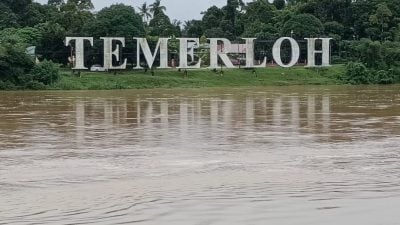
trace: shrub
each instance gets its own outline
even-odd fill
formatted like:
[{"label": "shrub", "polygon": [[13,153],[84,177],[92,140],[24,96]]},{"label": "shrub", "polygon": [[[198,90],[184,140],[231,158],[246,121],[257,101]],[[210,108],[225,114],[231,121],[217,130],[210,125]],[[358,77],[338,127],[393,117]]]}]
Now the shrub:
[{"label": "shrub", "polygon": [[391,69],[393,73],[393,75],[395,79],[395,83],[399,83],[400,81],[400,67],[393,67],[395,68]]},{"label": "shrub", "polygon": [[41,90],[46,89],[46,85],[41,82],[37,81],[31,81],[27,83],[26,83],[25,87],[26,89],[35,90]]},{"label": "shrub", "polygon": [[19,85],[23,86],[26,79],[25,74],[29,73],[34,65],[33,60],[26,54],[24,49],[19,48],[9,43],[5,43],[0,45],[0,79],[4,82],[8,81],[14,85]]},{"label": "shrub", "polygon": [[353,62],[351,62],[347,64],[346,68],[345,79],[348,83],[357,85],[358,84],[370,84],[372,80],[371,77],[371,75],[369,71],[363,63]]},{"label": "shrub", "polygon": [[391,69],[388,71],[380,70],[375,72],[375,82],[373,83],[382,84],[392,84],[396,82],[396,76],[393,70]]},{"label": "shrub", "polygon": [[348,60],[339,56],[332,56],[331,62],[333,63],[331,64],[345,64]]},{"label": "shrub", "polygon": [[33,80],[33,81],[37,81],[42,83],[45,85],[49,85],[55,82],[59,79],[59,66],[54,63],[51,61],[46,60],[34,66],[31,72]]},{"label": "shrub", "polygon": [[14,90],[16,89],[15,85],[11,82],[9,81],[1,81],[0,79],[0,90]]},{"label": "shrub", "polygon": [[0,89],[5,90],[16,89],[20,88],[35,89],[43,89],[45,85],[51,84],[59,79],[59,69],[57,65],[50,61],[45,61],[39,64],[35,65],[31,57],[28,56],[23,49],[14,46],[8,43],[0,45]]}]

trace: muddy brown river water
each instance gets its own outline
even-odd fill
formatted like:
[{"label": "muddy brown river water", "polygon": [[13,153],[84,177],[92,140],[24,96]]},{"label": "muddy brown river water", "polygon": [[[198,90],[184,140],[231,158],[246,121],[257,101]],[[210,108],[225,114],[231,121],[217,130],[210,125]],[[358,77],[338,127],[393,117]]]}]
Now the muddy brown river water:
[{"label": "muddy brown river water", "polygon": [[58,224],[64,224],[223,225],[400,225],[400,86],[326,87],[304,87],[233,88],[205,89],[105,91],[37,92],[0,92],[0,224]]}]

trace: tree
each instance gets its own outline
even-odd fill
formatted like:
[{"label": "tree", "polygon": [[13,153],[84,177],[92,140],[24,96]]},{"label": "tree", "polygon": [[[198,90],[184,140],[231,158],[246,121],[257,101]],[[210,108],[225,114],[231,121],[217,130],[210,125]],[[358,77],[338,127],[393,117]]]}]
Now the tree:
[{"label": "tree", "polygon": [[344,34],[345,29],[344,25],[341,24],[335,21],[333,22],[328,22],[324,24],[324,26],[325,34],[330,37],[334,39],[335,40],[341,40]]},{"label": "tree", "polygon": [[367,67],[372,68],[376,68],[385,69],[384,49],[382,45],[379,41],[372,41],[369,39],[362,39],[361,41],[357,42],[355,46],[354,51],[357,55],[357,58],[367,66]]},{"label": "tree", "polygon": [[[53,19],[48,17],[47,13],[48,7],[35,2],[32,2],[32,0],[2,0],[7,7],[13,12],[13,15],[8,15],[11,19],[16,19],[17,26],[23,27],[30,26],[35,26],[36,24],[44,22],[47,20]],[[1,10],[2,15],[4,11],[6,16],[9,11],[7,10]]]},{"label": "tree", "polygon": [[[50,84],[58,79],[58,66],[51,62],[46,62],[35,65],[32,57],[27,55],[25,51],[25,47],[22,45],[16,44],[15,36],[9,37],[1,40],[0,45],[0,89],[41,89]],[[32,28],[23,28],[26,29],[34,29]]]},{"label": "tree", "polygon": [[284,8],[286,9],[275,11],[275,13],[273,15],[272,21],[272,25],[276,28],[280,30],[281,30],[285,23],[291,19],[296,13],[288,7]]},{"label": "tree", "polygon": [[0,31],[0,43],[4,43],[11,39],[15,40],[14,44],[17,45],[22,48],[25,48],[29,46],[34,46],[38,45],[41,40],[41,34],[39,30],[35,28],[30,27],[26,27],[24,28],[7,28]]},{"label": "tree", "polygon": [[202,22],[203,24],[203,29],[205,30],[213,28],[219,27],[219,26],[221,22],[224,18],[224,12],[219,8],[215,6],[211,6],[206,12],[201,13],[203,14]]},{"label": "tree", "polygon": [[153,13],[153,17],[154,16],[160,13],[164,13],[166,11],[166,7],[165,6],[161,6],[161,0],[155,0],[155,2],[154,3],[150,5],[150,12]]},{"label": "tree", "polygon": [[0,17],[0,29],[4,29],[10,27],[14,27],[18,26],[16,14],[6,5],[1,2],[0,3],[0,12],[1,10]]},{"label": "tree", "polygon": [[231,25],[234,27],[237,16],[237,9],[239,6],[239,1],[237,0],[227,0],[226,10],[226,14],[225,19],[229,21],[230,21]]},{"label": "tree", "polygon": [[53,20],[55,14],[59,13],[57,9],[53,6],[47,5],[42,5],[38,3],[34,3],[30,4],[26,7],[25,11],[20,13],[19,16],[19,20],[18,22],[21,27],[33,27],[39,23],[43,23],[49,20]]},{"label": "tree", "polygon": [[350,29],[351,33],[348,33],[350,34],[344,37],[347,39],[356,39],[370,37],[370,32],[368,32],[371,26],[369,19],[375,9],[375,4],[371,1],[355,1],[355,2],[351,4],[350,9],[352,11],[352,15],[350,19],[347,24],[345,22],[344,25],[347,25],[347,29]]},{"label": "tree", "polygon": [[349,9],[353,0],[308,0],[310,1],[305,1],[297,4],[299,8],[299,13],[307,13],[313,15],[319,19],[324,22],[335,21],[342,23],[350,16],[352,12]]},{"label": "tree", "polygon": [[0,46],[0,86],[4,86],[1,83],[9,83],[11,86],[24,85],[31,80],[28,75],[32,68],[34,64],[32,59],[25,53],[25,49],[15,46],[14,40],[10,39],[1,43]]},{"label": "tree", "polygon": [[175,29],[175,35],[176,37],[180,37],[182,36],[182,32],[181,28],[182,22],[178,20],[174,19],[172,22],[172,25]]},{"label": "tree", "polygon": [[271,23],[274,21],[272,21],[275,15],[274,8],[275,7],[266,0],[256,0],[256,1],[249,3],[246,9],[246,12],[242,19],[244,23],[244,24],[249,25],[255,22],[255,21],[259,21],[265,24]]},{"label": "tree", "polygon": [[117,4],[107,7],[98,12],[97,16],[85,24],[84,30],[87,35],[91,35],[95,37],[100,37],[104,36],[108,37],[112,36],[121,37],[125,37],[140,36],[144,35],[144,26],[141,18],[139,14],[135,10],[132,6],[128,6],[123,4]]},{"label": "tree", "polygon": [[52,60],[59,63],[66,63],[69,53],[64,45],[64,40],[67,35],[67,32],[64,27],[57,23],[51,22],[45,22],[47,23],[42,23],[35,26],[36,29],[39,30],[41,37],[40,41],[37,46],[36,50],[38,55],[43,59]]},{"label": "tree", "polygon": [[376,25],[378,26],[380,30],[380,34],[381,40],[385,40],[383,39],[389,35],[384,35],[385,29],[386,31],[389,27],[389,23],[392,16],[393,15],[391,11],[388,7],[386,3],[382,3],[377,5],[376,13],[370,16],[369,20],[371,24],[372,25]]},{"label": "tree", "polygon": [[[128,6],[123,4],[116,4],[109,7],[104,8],[98,12],[96,16],[86,23],[83,29],[86,36],[92,36],[96,39],[103,37],[124,37],[128,40],[132,40],[132,37],[141,37],[145,35],[145,31],[143,22],[141,17],[135,10],[132,6]],[[87,54],[93,57],[87,57],[91,63],[102,63],[103,58],[97,53],[102,51],[103,45],[101,41],[95,41],[94,47],[87,51]],[[135,52],[135,45],[131,42],[127,42],[126,48],[123,50],[123,54]],[[132,62],[133,58],[132,57],[122,56],[128,58],[129,62]]]},{"label": "tree", "polygon": [[31,4],[32,4],[32,0],[2,0],[3,4],[4,4],[16,14],[23,13],[27,6]]},{"label": "tree", "polygon": [[382,45],[384,49],[384,58],[388,66],[389,65],[392,67],[399,67],[400,65],[400,42],[395,42],[387,41],[382,44]]},{"label": "tree", "polygon": [[285,7],[286,3],[285,0],[274,0],[273,3],[273,5],[277,8],[275,9],[281,10]]},{"label": "tree", "polygon": [[204,35],[209,38],[220,38],[225,36],[225,32],[219,27],[215,27],[213,28],[212,28],[205,30]]},{"label": "tree", "polygon": [[148,19],[151,18],[150,8],[148,7],[146,1],[142,6],[138,8],[139,10],[139,15],[143,18],[143,22],[146,23],[150,20]]},{"label": "tree", "polygon": [[74,5],[80,10],[90,10],[94,9],[94,6],[92,2],[90,1],[92,0],[68,0],[67,3],[68,4]]},{"label": "tree", "polygon": [[186,37],[195,37],[197,38],[202,36],[203,34],[202,21],[198,20],[191,20],[185,22],[183,32]]},{"label": "tree", "polygon": [[86,23],[91,20],[95,16],[89,11],[93,6],[90,0],[81,1],[75,0],[69,0],[67,3],[61,6],[60,10],[57,14],[57,18],[54,19],[55,22],[63,26],[69,35],[78,36],[83,34],[83,28]]},{"label": "tree", "polygon": [[64,0],[48,0],[48,5],[50,5],[54,6],[59,7],[64,4],[65,4]]},{"label": "tree", "polygon": [[255,22],[246,27],[244,33],[241,35],[244,37],[249,37],[254,38],[252,37],[262,40],[273,40],[279,38],[279,30],[271,25],[272,24],[266,24],[259,21],[255,21]]},{"label": "tree", "polygon": [[[225,31],[226,35],[224,36],[227,37],[231,36],[231,38],[236,38],[241,33],[243,29],[240,26],[240,14],[239,9],[241,10],[243,9],[245,5],[243,1],[241,0],[227,0],[227,4],[223,9],[225,13],[225,18],[222,22],[221,25],[225,25],[224,27],[220,27]],[[226,22],[229,21],[228,23]]]},{"label": "tree", "polygon": [[177,27],[172,24],[169,17],[161,10],[156,13],[154,13],[154,15],[149,24],[150,34],[152,36],[166,37],[175,36],[179,36],[179,32],[177,32]]},{"label": "tree", "polygon": [[319,19],[314,16],[310,14],[300,14],[294,16],[289,20],[285,23],[282,29],[282,35],[287,36],[291,36],[301,39],[299,38],[304,38],[317,37],[324,33],[324,29],[323,25]]}]

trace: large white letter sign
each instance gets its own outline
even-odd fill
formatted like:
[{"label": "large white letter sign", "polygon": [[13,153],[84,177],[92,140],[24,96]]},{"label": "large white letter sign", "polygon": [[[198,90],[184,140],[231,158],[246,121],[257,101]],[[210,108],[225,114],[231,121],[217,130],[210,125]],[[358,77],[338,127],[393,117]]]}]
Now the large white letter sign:
[{"label": "large white letter sign", "polygon": [[[234,66],[230,60],[227,54],[228,54],[231,48],[231,43],[228,39],[222,38],[221,39],[217,38],[210,38],[210,65],[210,69],[218,68],[218,57],[220,57],[223,63],[228,68],[235,68]],[[223,45],[221,47],[221,53],[218,53],[218,41],[222,41]]]},{"label": "large white letter sign", "polygon": [[78,70],[84,70],[89,69],[84,66],[84,41],[86,40],[90,42],[91,46],[93,46],[93,37],[66,37],[65,46],[71,45],[70,44],[70,42],[75,40],[75,67],[71,69]]},{"label": "large white letter sign", "polygon": [[[176,39],[180,40],[180,61],[179,68],[185,69],[194,68],[200,68],[201,64],[201,59],[199,59],[199,61],[196,65],[192,66],[188,66],[188,41],[196,43],[194,44],[198,46],[199,46],[199,38],[178,38]],[[193,53],[190,55],[193,61],[194,58],[194,54]]]},{"label": "large white letter sign", "polygon": [[261,64],[257,66],[254,65],[254,40],[256,40],[256,38],[244,38],[242,39],[246,40],[246,68],[267,67],[266,66],[266,62],[267,58],[265,57],[262,64]]},{"label": "large white letter sign", "polygon": [[[306,67],[316,67],[315,60],[315,55],[318,54],[322,54],[322,64],[319,66],[322,67],[330,66],[330,40],[332,40],[332,38],[306,38],[304,39],[308,41],[308,63]],[[316,50],[315,48],[315,44],[316,40],[322,40],[322,49],[320,50]]]},{"label": "large white letter sign", "polygon": [[[300,48],[298,44],[293,38],[289,37],[281,37],[283,38],[279,38],[275,43],[273,47],[273,58],[274,60],[279,66],[287,68],[294,66],[298,61],[300,56]],[[291,45],[291,60],[288,64],[284,64],[282,61],[281,56],[281,46],[284,40],[289,40]]]},{"label": "large white letter sign", "polygon": [[150,68],[152,68],[156,57],[157,55],[158,50],[160,50],[160,68],[164,69],[169,68],[168,65],[168,40],[170,40],[170,38],[159,38],[155,49],[154,54],[152,54],[146,38],[132,38],[137,41],[137,65],[134,69],[143,69],[140,64],[140,50],[142,49],[144,55],[148,66]]},{"label": "large white letter sign", "polygon": [[125,47],[125,38],[115,38],[101,37],[104,43],[104,68],[112,70],[115,69],[126,69],[127,59],[124,59],[124,62],[119,66],[113,66],[113,56],[115,56],[117,61],[119,62],[120,54],[120,48],[118,43],[115,48],[117,49],[113,50],[113,40],[118,41],[121,43],[122,47]]}]

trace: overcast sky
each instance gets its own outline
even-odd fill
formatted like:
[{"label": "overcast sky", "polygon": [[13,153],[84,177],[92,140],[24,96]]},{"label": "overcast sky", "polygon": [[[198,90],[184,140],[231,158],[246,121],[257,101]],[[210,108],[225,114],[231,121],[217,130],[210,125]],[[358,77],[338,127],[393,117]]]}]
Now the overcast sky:
[{"label": "overcast sky", "polygon": [[[183,21],[194,19],[201,19],[201,12],[205,10],[214,5],[220,7],[226,4],[227,0],[162,0],[162,5],[167,6],[167,15],[172,19],[170,20],[177,19]],[[155,1],[151,0],[93,0],[92,1],[95,6],[96,10],[99,10],[112,4],[116,3],[120,3],[132,5],[136,8],[140,6],[145,2],[151,4]],[[35,0],[38,2],[43,3],[47,3],[48,0]],[[245,0],[245,2],[249,2],[251,0]]]}]

